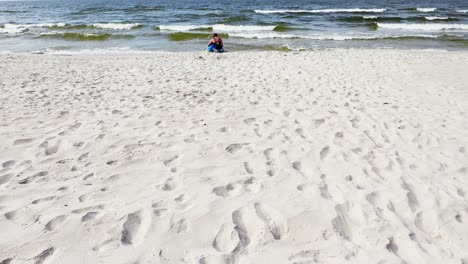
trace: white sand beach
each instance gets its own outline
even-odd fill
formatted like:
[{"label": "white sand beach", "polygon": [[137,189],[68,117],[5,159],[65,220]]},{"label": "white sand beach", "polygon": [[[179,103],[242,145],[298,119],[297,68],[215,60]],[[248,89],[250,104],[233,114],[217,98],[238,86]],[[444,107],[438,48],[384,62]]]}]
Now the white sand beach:
[{"label": "white sand beach", "polygon": [[112,55],[64,55],[0,54],[0,263],[67,263],[123,263],[127,264],[162,263],[252,263],[468,263],[468,51],[356,49],[331,49],[300,52],[171,53]]}]

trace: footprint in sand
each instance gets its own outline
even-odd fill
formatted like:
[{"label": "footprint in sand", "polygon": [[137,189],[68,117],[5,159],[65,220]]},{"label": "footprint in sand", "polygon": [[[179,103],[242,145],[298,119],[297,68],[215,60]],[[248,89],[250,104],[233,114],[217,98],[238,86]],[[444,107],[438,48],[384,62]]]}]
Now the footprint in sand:
[{"label": "footprint in sand", "polygon": [[201,264],[231,264],[238,263],[238,261],[236,255],[222,255],[220,256],[216,255],[211,255],[209,256],[205,256],[200,259],[199,259],[198,263]]},{"label": "footprint in sand", "polygon": [[245,162],[243,163],[245,171],[250,174],[254,174],[252,173],[254,172],[252,167],[251,166],[249,162]]},{"label": "footprint in sand", "polygon": [[388,242],[386,246],[386,249],[390,252],[391,252],[396,255],[398,256],[398,247],[396,243],[394,241],[393,237],[390,237],[388,240]]},{"label": "footprint in sand", "polygon": [[298,171],[301,171],[302,168],[301,163],[300,161],[294,161],[292,165],[293,168]]},{"label": "footprint in sand", "polygon": [[72,213],[75,214],[79,214],[90,211],[96,211],[105,209],[106,207],[105,205],[101,204],[102,205],[90,206],[81,208],[73,210]]},{"label": "footprint in sand", "polygon": [[234,154],[238,152],[243,149],[244,146],[248,144],[246,143],[233,143],[235,144],[230,144],[227,148],[226,146],[226,151],[230,153],[230,154]]},{"label": "footprint in sand", "polygon": [[17,162],[13,160],[9,160],[5,162],[2,165],[3,168],[6,169],[11,169],[16,163]]},{"label": "footprint in sand", "polygon": [[78,161],[82,163],[86,162],[88,158],[89,154],[89,152],[87,152],[83,154],[78,157]]},{"label": "footprint in sand", "polygon": [[294,263],[316,263],[317,257],[321,252],[320,250],[303,250],[289,256],[289,260],[293,262]]},{"label": "footprint in sand", "polygon": [[180,233],[186,232],[190,230],[190,223],[186,218],[182,218],[182,219],[175,221],[170,225],[170,228],[175,231],[175,232],[179,234]]},{"label": "footprint in sand", "polygon": [[179,187],[180,183],[180,182],[177,178],[173,177],[172,177],[168,179],[167,179],[165,183],[162,188],[162,190],[166,191],[170,191],[174,190]]},{"label": "footprint in sand", "polygon": [[241,190],[241,185],[237,183],[230,183],[226,185],[214,188],[213,191],[216,195],[223,197],[231,197],[240,194]]},{"label": "footprint in sand", "polygon": [[272,148],[268,148],[264,150],[264,155],[267,160],[267,175],[270,175],[268,176],[273,177],[275,174],[274,158],[278,156],[279,154],[277,149]]},{"label": "footprint in sand", "polygon": [[16,219],[21,212],[22,209],[19,209],[15,210],[8,212],[4,214],[5,218],[9,220],[12,220]]},{"label": "footprint in sand", "polygon": [[320,152],[320,159],[323,160],[328,155],[329,151],[329,146],[327,146],[323,148],[322,149]]},{"label": "footprint in sand", "polygon": [[53,144],[52,144],[48,141],[46,141],[40,145],[44,148],[45,148],[45,155],[52,155],[57,153],[59,149],[61,142],[62,141],[58,140]]},{"label": "footprint in sand", "polygon": [[82,124],[83,123],[76,123],[74,124],[69,126],[68,129],[72,131],[74,131],[80,128]]},{"label": "footprint in sand", "polygon": [[337,216],[332,220],[332,224],[334,231],[342,237],[348,240],[352,239],[352,234],[351,232],[352,228],[350,228],[349,223],[350,222],[347,213],[349,208],[347,204],[340,204],[335,206],[335,210],[337,214]]},{"label": "footprint in sand", "polygon": [[13,177],[14,175],[10,173],[11,174],[7,174],[0,176],[0,187],[9,183]]},{"label": "footprint in sand", "polygon": [[49,260],[53,255],[55,253],[55,249],[54,246],[43,251],[34,258],[35,262],[33,263],[38,264],[42,264]]},{"label": "footprint in sand", "polygon": [[280,213],[266,205],[261,203],[255,203],[254,206],[257,214],[264,222],[268,227],[275,240],[279,240],[285,237],[289,230],[289,227],[287,222]]},{"label": "footprint in sand", "polygon": [[86,193],[80,196],[78,197],[80,198],[78,198],[80,202],[85,202],[90,200],[94,197],[94,193],[92,192],[88,193]]},{"label": "footprint in sand", "polygon": [[259,137],[261,137],[259,138],[263,137],[263,132],[262,134],[259,128],[259,127],[257,127],[253,129],[254,133]]},{"label": "footprint in sand", "polygon": [[3,260],[0,262],[0,264],[11,264],[13,260],[12,258],[8,258]]},{"label": "footprint in sand", "polygon": [[171,165],[171,163],[177,159],[178,159],[178,157],[180,156],[177,155],[173,156],[174,157],[168,159],[164,161],[163,162],[165,166],[167,166]]},{"label": "footprint in sand", "polygon": [[143,242],[144,238],[150,227],[151,223],[151,214],[147,209],[143,209],[127,215],[127,218],[123,225],[122,235],[121,240],[124,245],[137,245]]},{"label": "footprint in sand", "polygon": [[232,220],[239,237],[239,242],[235,250],[238,251],[243,251],[256,248],[272,240],[279,240],[284,238],[289,231],[289,226],[286,219],[278,212],[272,208],[261,203],[256,203],[252,206],[247,206],[233,212],[232,216]]},{"label": "footprint in sand", "polygon": [[407,199],[408,205],[414,213],[415,212],[419,209],[419,203],[416,195],[414,192],[412,187],[407,183],[403,181],[402,185],[403,189],[407,191]]},{"label": "footprint in sand", "polygon": [[32,204],[37,204],[45,202],[54,200],[55,198],[56,200],[56,196],[48,196],[50,197],[46,197],[34,200],[33,202],[32,200]]},{"label": "footprint in sand", "polygon": [[168,206],[166,202],[161,201],[152,205],[153,209],[154,207],[153,211],[154,215],[160,218],[162,218],[171,214],[172,211],[166,207]]},{"label": "footprint in sand", "polygon": [[333,198],[332,197],[329,192],[328,189],[328,184],[327,186],[326,182],[322,181],[319,186],[319,189],[321,196],[322,197],[329,200]]},{"label": "footprint in sand", "polygon": [[27,138],[25,139],[16,139],[13,143],[13,145],[16,145],[14,146],[18,145],[27,144],[33,142],[34,139],[32,138]]},{"label": "footprint in sand", "polygon": [[248,125],[250,125],[256,121],[256,118],[246,118],[245,120],[244,118],[244,123]]},{"label": "footprint in sand", "polygon": [[233,224],[223,224],[217,234],[212,244],[213,248],[220,252],[231,252],[235,249],[239,242],[240,241],[239,236]]},{"label": "footprint in sand", "polygon": [[81,221],[84,222],[96,219],[98,217],[99,213],[100,212],[96,212],[92,211],[94,212],[89,212],[82,216]]},{"label": "footprint in sand", "polygon": [[58,216],[49,221],[45,226],[45,229],[49,231],[53,231],[54,230],[58,227],[64,224],[69,218],[69,216],[67,215],[61,215],[59,216]]},{"label": "footprint in sand", "polygon": [[325,123],[325,119],[318,119],[314,120],[314,127],[316,128],[320,126],[324,123]]},{"label": "footprint in sand", "polygon": [[243,186],[244,190],[248,192],[255,193],[259,192],[263,187],[263,184],[257,180],[258,179],[254,177],[250,177],[243,182]]}]

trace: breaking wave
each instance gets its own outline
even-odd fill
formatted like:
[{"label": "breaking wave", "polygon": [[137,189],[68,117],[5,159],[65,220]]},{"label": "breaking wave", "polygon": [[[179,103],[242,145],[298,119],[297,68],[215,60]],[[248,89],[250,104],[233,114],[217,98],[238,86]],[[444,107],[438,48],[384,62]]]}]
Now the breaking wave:
[{"label": "breaking wave", "polygon": [[392,29],[413,30],[434,31],[451,30],[460,30],[464,31],[468,30],[468,24],[430,24],[425,23],[423,24],[410,24],[390,23],[377,23],[377,24],[379,28],[388,29]]},{"label": "breaking wave", "polygon": [[45,38],[62,39],[66,40],[85,41],[102,41],[114,39],[132,39],[135,37],[132,35],[122,35],[106,34],[108,33],[102,34],[96,34],[74,33],[46,33],[40,35],[40,38]]},{"label": "breaking wave", "polygon": [[329,9],[297,10],[290,9],[278,10],[255,10],[254,9],[255,13],[264,14],[285,13],[382,13],[386,11],[386,9],[369,9],[354,8],[350,9]]},{"label": "breaking wave", "polygon": [[244,25],[232,25],[218,24],[213,25],[160,25],[158,30],[177,31],[181,32],[188,31],[193,31],[199,29],[211,28],[213,31],[228,32],[235,32],[258,31],[273,31],[276,27],[273,25],[266,26]]}]

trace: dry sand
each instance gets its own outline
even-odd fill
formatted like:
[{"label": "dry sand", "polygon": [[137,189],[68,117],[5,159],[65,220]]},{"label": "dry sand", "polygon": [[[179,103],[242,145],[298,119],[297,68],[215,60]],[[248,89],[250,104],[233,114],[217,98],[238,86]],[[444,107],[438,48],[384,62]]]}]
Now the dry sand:
[{"label": "dry sand", "polygon": [[0,263],[203,263],[468,263],[468,52],[351,49],[304,52],[246,52],[219,54],[193,53],[173,53],[126,55],[75,55],[71,56],[3,54],[0,59]]}]

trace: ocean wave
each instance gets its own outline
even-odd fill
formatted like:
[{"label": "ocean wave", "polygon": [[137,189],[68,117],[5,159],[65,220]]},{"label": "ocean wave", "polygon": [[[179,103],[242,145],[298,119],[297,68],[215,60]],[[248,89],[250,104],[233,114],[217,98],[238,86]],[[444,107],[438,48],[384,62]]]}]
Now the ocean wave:
[{"label": "ocean wave", "polygon": [[379,22],[399,22],[403,19],[400,17],[389,17],[371,16],[350,16],[346,17],[341,17],[337,18],[337,20],[346,22],[355,23],[370,22],[368,21]]},{"label": "ocean wave", "polygon": [[344,40],[354,38],[350,36],[338,35],[312,35],[290,34],[286,34],[274,32],[265,32],[261,34],[259,33],[234,33],[229,35],[232,37],[244,38],[253,39],[301,39],[322,40]]},{"label": "ocean wave", "polygon": [[296,28],[291,27],[283,25],[276,25],[273,30],[273,31],[278,32],[284,32],[296,30]]},{"label": "ocean wave", "polygon": [[[207,40],[211,38],[212,35],[207,33],[203,33],[185,32],[175,32],[167,35],[168,39],[172,41],[185,41],[197,39],[203,39]],[[227,34],[220,34],[218,35],[222,38],[229,38],[229,35]]]},{"label": "ocean wave", "polygon": [[143,24],[135,23],[105,23],[83,24],[74,24],[58,23],[56,24],[51,24],[42,26],[42,27],[46,27],[52,29],[102,29],[121,30],[125,30],[136,29],[144,27],[144,25]]},{"label": "ocean wave", "polygon": [[29,11],[25,11],[11,10],[0,10],[0,14],[4,13],[5,14],[11,14],[22,13],[26,13]]},{"label": "ocean wave", "polygon": [[103,29],[122,30],[126,30],[140,28],[144,25],[137,23],[95,23],[91,25],[93,26],[92,27],[99,29]]},{"label": "ocean wave", "polygon": [[468,9],[463,9],[465,10],[456,10],[456,12],[461,13],[468,13]]},{"label": "ocean wave", "polygon": [[164,10],[164,7],[160,6],[155,6],[135,5],[137,6],[133,6],[126,8],[113,8],[95,7],[91,7],[82,9],[78,11],[71,13],[74,15],[85,15],[97,13],[121,12],[128,13],[138,13],[156,11],[160,11]]},{"label": "ocean wave", "polygon": [[[429,22],[427,21],[434,22],[440,22],[459,21],[459,19],[450,17],[446,17],[430,16],[418,16],[414,17],[409,17],[402,19],[408,21],[425,22]],[[387,22],[385,21],[377,21],[380,22]]]},{"label": "ocean wave", "polygon": [[0,33],[7,34],[15,34],[24,32],[28,30],[27,28],[24,28],[12,26],[12,24],[6,24],[4,25],[0,25]]},{"label": "ocean wave", "polygon": [[231,17],[223,18],[220,22],[220,23],[225,24],[227,24],[239,22],[244,22],[250,20],[250,18],[246,16],[233,16]]},{"label": "ocean wave", "polygon": [[212,26],[206,25],[161,25],[157,27],[158,30],[177,31],[182,31],[180,32],[193,30],[199,28],[207,28]]},{"label": "ocean wave", "polygon": [[436,8],[416,8],[416,11],[421,12],[434,12],[438,9]]},{"label": "ocean wave", "polygon": [[420,34],[403,36],[376,35],[375,34],[359,35],[328,34],[307,35],[303,34],[286,34],[274,32],[262,32],[260,33],[236,33],[228,34],[232,37],[244,38],[255,39],[299,39],[322,40],[338,41],[357,40],[374,40],[390,38],[411,37],[438,38],[434,35],[424,35]]},{"label": "ocean wave", "polygon": [[425,19],[430,21],[435,20],[448,20],[451,18],[447,17],[443,17],[431,16],[426,16]]},{"label": "ocean wave", "polygon": [[193,31],[197,29],[204,28],[210,28],[214,31],[225,32],[234,32],[257,31],[273,31],[275,27],[274,25],[265,26],[247,25],[232,25],[218,24],[213,25],[160,25],[158,30],[177,31],[181,32],[188,31]]},{"label": "ocean wave", "polygon": [[63,23],[50,23],[30,24],[18,24],[8,23],[6,24],[0,25],[0,33],[4,33],[13,34],[22,33],[28,31],[28,29],[33,28],[42,28],[58,26],[64,26],[67,24]]},{"label": "ocean wave", "polygon": [[407,8],[402,10],[405,10],[403,11],[416,12],[426,12],[424,13],[430,12],[434,12],[438,9],[436,8]]},{"label": "ocean wave", "polygon": [[40,38],[45,38],[62,39],[66,40],[85,41],[102,41],[114,39],[132,39],[135,37],[132,35],[122,35],[106,34],[108,33],[103,34],[79,33],[74,33],[70,32],[68,33],[44,33],[40,35]]},{"label": "ocean wave", "polygon": [[389,17],[381,16],[383,17],[377,16],[350,16],[348,17],[341,17],[335,18],[339,21],[342,21],[352,23],[358,23],[371,22],[369,21],[376,22],[393,22],[410,21],[425,22],[430,21],[437,22],[441,21],[445,22],[452,21],[458,21],[459,19],[453,17],[425,16],[403,17]]},{"label": "ocean wave", "polygon": [[278,10],[255,10],[254,9],[255,13],[264,14],[285,13],[382,13],[386,11],[386,9],[366,9],[356,8],[353,8],[349,9],[327,9],[305,10],[294,10],[290,9]]},{"label": "ocean wave", "polygon": [[389,29],[393,29],[414,30],[434,31],[451,30],[464,30],[462,31],[468,30],[468,24],[410,24],[390,23],[377,23],[378,28]]}]

